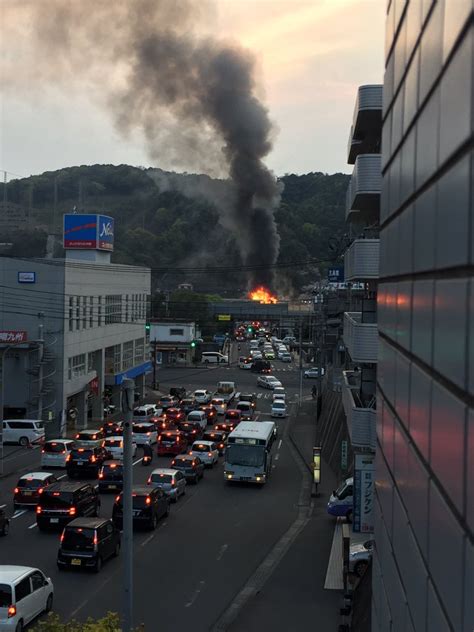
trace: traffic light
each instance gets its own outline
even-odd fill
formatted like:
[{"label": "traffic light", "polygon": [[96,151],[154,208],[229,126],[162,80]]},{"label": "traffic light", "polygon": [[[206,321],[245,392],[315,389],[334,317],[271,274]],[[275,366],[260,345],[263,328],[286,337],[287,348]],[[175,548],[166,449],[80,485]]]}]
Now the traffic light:
[{"label": "traffic light", "polygon": [[148,333],[149,332],[151,327],[150,323],[146,323],[145,325],[145,329]]},{"label": "traffic light", "polygon": [[253,328],[250,326],[247,327],[247,332],[250,333],[252,333],[253,332]]},{"label": "traffic light", "polygon": [[191,348],[195,348],[197,344],[195,340],[192,340],[190,344]]}]

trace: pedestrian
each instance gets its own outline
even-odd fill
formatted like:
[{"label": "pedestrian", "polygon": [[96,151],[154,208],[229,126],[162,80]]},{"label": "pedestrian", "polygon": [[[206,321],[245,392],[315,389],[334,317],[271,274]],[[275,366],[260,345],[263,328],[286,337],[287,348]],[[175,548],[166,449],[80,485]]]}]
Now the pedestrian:
[{"label": "pedestrian", "polygon": [[312,390],[312,398],[315,399],[316,399],[317,395],[317,389],[316,385],[313,385]]}]

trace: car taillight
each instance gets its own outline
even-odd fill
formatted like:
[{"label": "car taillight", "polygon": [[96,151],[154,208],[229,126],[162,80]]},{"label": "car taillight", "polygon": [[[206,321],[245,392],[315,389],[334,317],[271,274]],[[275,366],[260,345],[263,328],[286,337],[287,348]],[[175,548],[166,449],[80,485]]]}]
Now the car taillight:
[{"label": "car taillight", "polygon": [[36,509],[36,513],[39,514],[42,512],[42,507],[39,505],[37,505]]},{"label": "car taillight", "polygon": [[151,432],[147,432],[146,434],[147,436],[151,436]]},{"label": "car taillight", "polygon": [[68,454],[66,458],[66,462],[70,461],[71,459],[71,454]]},{"label": "car taillight", "polygon": [[70,507],[68,513],[72,516],[76,514],[76,508],[74,507]]},{"label": "car taillight", "polygon": [[103,472],[100,472],[98,477],[99,479],[103,479],[104,475]]},{"label": "car taillight", "polygon": [[60,537],[60,542],[61,544],[64,540],[64,531],[63,531]]},{"label": "car taillight", "polygon": [[17,494],[19,493],[19,488],[15,487],[17,488],[14,488],[14,493]]},{"label": "car taillight", "polygon": [[41,451],[42,454],[45,453],[45,449],[43,448]]},{"label": "car taillight", "polygon": [[118,495],[117,497],[116,495],[115,502],[119,503],[118,502],[120,501],[120,495]]},{"label": "car taillight", "polygon": [[212,453],[210,451],[208,454],[209,457],[212,457]]},{"label": "car taillight", "polygon": [[17,611],[16,606],[12,605],[8,607],[8,618],[14,617],[16,615]]},{"label": "car taillight", "polygon": [[147,479],[147,484],[150,485],[152,481],[151,477],[149,477],[148,481]]},{"label": "car taillight", "polygon": [[92,455],[89,460],[92,462],[95,462],[96,460],[96,459],[95,455]]},{"label": "car taillight", "polygon": [[147,505],[150,505],[151,503],[151,498],[149,496],[145,499],[147,500],[145,501]]},{"label": "car taillight", "polygon": [[172,480],[171,484],[174,488],[175,484],[175,482],[176,481]]},{"label": "car taillight", "polygon": [[44,490],[44,489],[40,487],[38,490],[38,494],[42,494]]},{"label": "car taillight", "polygon": [[94,546],[97,546],[98,542],[98,540],[97,533],[94,534],[93,542]]}]

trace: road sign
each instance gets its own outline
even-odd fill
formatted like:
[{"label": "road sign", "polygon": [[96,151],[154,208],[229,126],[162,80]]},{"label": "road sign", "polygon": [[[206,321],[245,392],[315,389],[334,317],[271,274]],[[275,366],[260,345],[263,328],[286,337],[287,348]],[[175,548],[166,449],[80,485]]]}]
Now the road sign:
[{"label": "road sign", "polygon": [[230,321],[231,319],[231,315],[229,314],[218,314],[217,317],[218,321]]},{"label": "road sign", "polygon": [[331,282],[339,283],[344,281],[344,267],[342,266],[333,266],[328,268],[328,281]]},{"label": "road sign", "polygon": [[374,529],[373,524],[374,484],[375,466],[373,454],[355,454],[354,481],[353,532],[372,533]]}]

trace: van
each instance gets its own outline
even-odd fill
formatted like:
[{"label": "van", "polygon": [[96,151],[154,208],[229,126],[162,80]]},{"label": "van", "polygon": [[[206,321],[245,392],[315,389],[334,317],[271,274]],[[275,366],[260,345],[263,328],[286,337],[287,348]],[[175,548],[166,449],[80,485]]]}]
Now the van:
[{"label": "van", "polygon": [[338,489],[333,491],[327,505],[327,513],[334,516],[344,516],[347,518],[351,518],[353,507],[353,477],[349,477],[343,482]]},{"label": "van", "polygon": [[40,420],[32,419],[26,419],[16,420],[3,420],[3,442],[18,444],[25,447],[31,444],[38,443],[44,440],[45,435],[44,422]]},{"label": "van", "polygon": [[252,421],[254,417],[254,407],[250,401],[240,401],[235,405],[235,409],[241,411],[241,421]]},{"label": "van", "polygon": [[199,423],[203,431],[204,430],[205,430],[207,426],[207,417],[204,411],[195,410],[190,412],[187,417],[187,421],[190,422],[195,422]]},{"label": "van", "polygon": [[32,567],[8,565],[0,565],[0,572],[1,597],[0,606],[0,629],[23,630],[28,623],[44,612],[49,612],[52,608],[54,592],[54,587],[50,578],[45,576],[41,570]]},{"label": "van", "polygon": [[203,352],[202,355],[201,362],[204,364],[214,363],[223,364],[228,363],[228,356],[223,354],[219,352]]},{"label": "van", "polygon": [[59,571],[68,568],[90,568],[95,572],[100,572],[103,561],[119,555],[121,542],[121,533],[109,518],[89,518],[82,517],[71,521],[65,528],[61,536],[60,545],[57,556],[57,564]]},{"label": "van", "polygon": [[156,443],[157,439],[157,432],[155,424],[151,422],[138,422],[135,420],[132,427],[132,436],[133,440],[137,445],[152,444]]},{"label": "van", "polygon": [[64,526],[75,518],[83,516],[97,516],[100,509],[100,499],[97,490],[91,484],[84,482],[64,482],[62,481],[49,486],[41,495],[41,499],[36,508],[36,520],[39,530],[42,531],[49,527],[59,527]]},{"label": "van", "polygon": [[74,446],[74,441],[70,439],[54,439],[45,442],[42,449],[41,460],[41,464],[42,468],[46,468],[57,467],[62,468],[66,467],[67,458]]},{"label": "van", "polygon": [[156,415],[161,413],[161,411],[157,411],[157,407],[151,404],[143,405],[134,409],[133,414],[133,419],[139,421],[149,421]]}]

